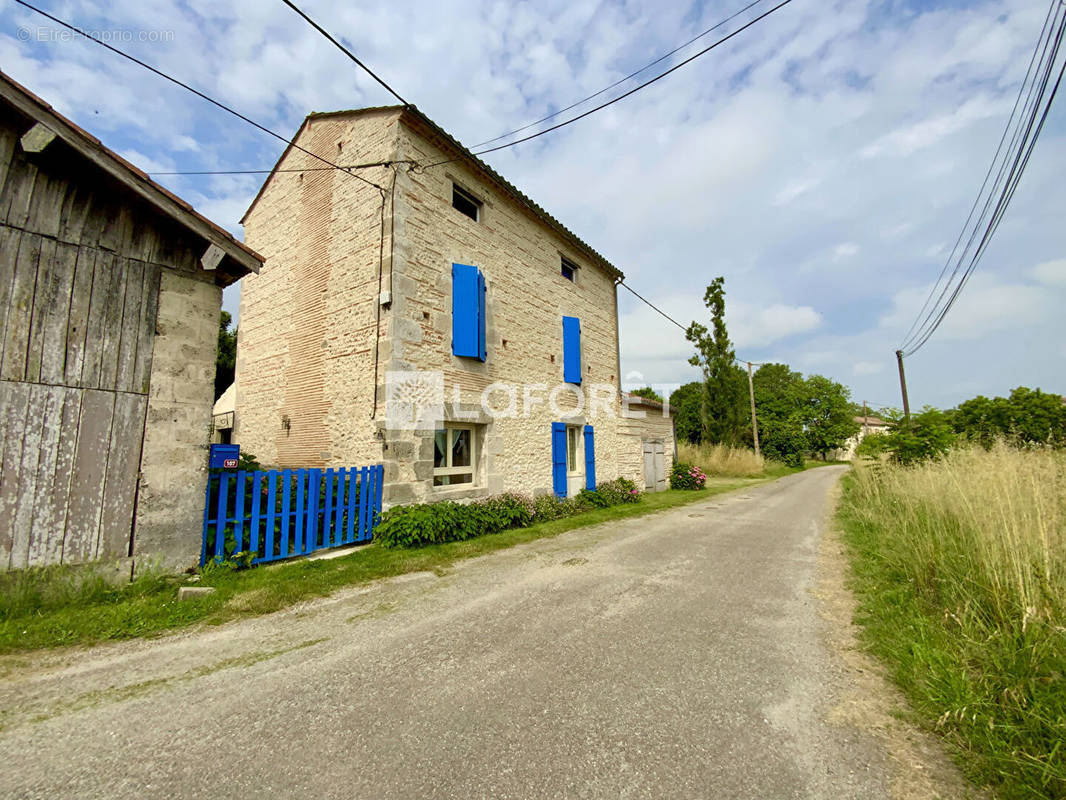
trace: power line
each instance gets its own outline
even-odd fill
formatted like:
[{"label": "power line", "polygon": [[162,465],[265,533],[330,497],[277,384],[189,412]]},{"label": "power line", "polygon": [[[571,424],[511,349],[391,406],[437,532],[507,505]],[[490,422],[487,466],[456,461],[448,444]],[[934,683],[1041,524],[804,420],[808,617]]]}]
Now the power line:
[{"label": "power line", "polygon": [[[918,316],[922,323],[912,326],[899,350],[903,356],[913,355],[931,338],[953,306],[978,265],[999,226],[1016,191],[1045,123],[1066,69],[1065,60],[1049,95],[1047,91],[1066,31],[1066,6],[1058,0],[1053,0],[1016,101],[984,182],[952,253]],[[933,305],[928,305],[951,263],[981,201],[998,161],[999,167],[983,206],[964,247]],[[1013,127],[1006,153],[1002,147]],[[977,246],[967,264],[967,258],[976,240]],[[983,224],[983,233],[977,241]]]},{"label": "power line", "polygon": [[[511,142],[474,152],[473,155],[479,156],[515,146],[554,131],[578,121],[628,97],[656,82],[728,41],[790,3],[793,0],[784,0],[771,9],[748,22],[733,32],[653,78],[614,98],[576,116],[537,132]],[[451,158],[430,164],[422,169],[425,169],[453,162],[459,159]]]},{"label": "power line", "polygon": [[561,109],[516,129],[479,143],[473,145],[471,149],[479,148],[521,132],[560,115],[624,83],[639,74],[658,64],[712,32],[725,25],[757,5],[764,0],[755,0],[743,8],[691,39],[610,85]]},{"label": "power line", "polygon": [[103,47],[190,92],[243,121],[335,169],[339,169],[357,179],[384,192],[383,187],[356,174],[304,148],[293,141],[253,120],[230,107],[143,61],[93,36],[79,28],[34,6],[25,0],[15,0],[15,2]]},{"label": "power line", "polygon": [[[623,281],[619,281],[619,284],[640,300],[659,314],[679,328],[687,333],[689,327],[682,324],[645,298]],[[749,363],[756,366],[762,366],[768,362],[762,362],[748,361],[734,355],[734,361],[745,365]]]},{"label": "power line", "polygon": [[340,169],[345,171],[357,169],[365,169],[377,167],[388,167],[405,163],[410,164],[415,162],[405,159],[392,161],[383,161],[365,164],[347,165],[338,165],[338,167],[318,167],[263,169],[171,171],[150,171],[149,175],[168,176],[224,175],[263,174],[286,173],[299,173],[315,171],[329,171]]},{"label": "power line", "polygon": [[305,20],[316,30],[381,85],[405,106],[411,105],[405,100],[381,78],[371,70],[347,48],[336,39],[290,0],[282,0],[285,4]]}]

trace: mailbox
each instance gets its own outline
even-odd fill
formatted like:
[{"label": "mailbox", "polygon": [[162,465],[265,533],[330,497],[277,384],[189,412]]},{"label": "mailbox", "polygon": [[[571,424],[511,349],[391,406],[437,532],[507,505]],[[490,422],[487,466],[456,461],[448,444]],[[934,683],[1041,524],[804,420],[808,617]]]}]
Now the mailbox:
[{"label": "mailbox", "polygon": [[214,469],[234,469],[238,466],[239,458],[239,445],[235,444],[211,444],[210,449],[209,468]]}]

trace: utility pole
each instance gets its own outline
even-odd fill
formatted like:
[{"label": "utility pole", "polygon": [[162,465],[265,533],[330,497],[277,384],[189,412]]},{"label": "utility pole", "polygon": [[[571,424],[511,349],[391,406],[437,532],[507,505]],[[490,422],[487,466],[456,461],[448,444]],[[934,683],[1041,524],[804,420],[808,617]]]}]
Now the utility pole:
[{"label": "utility pole", "polygon": [[903,354],[902,350],[897,350],[896,353],[902,396],[904,414],[906,422],[909,424],[910,420],[910,412],[903,360]]},{"label": "utility pole", "polygon": [[753,431],[754,450],[757,457],[761,455],[760,450],[754,394],[753,385],[752,366],[752,362],[747,362],[749,383],[749,390]]}]

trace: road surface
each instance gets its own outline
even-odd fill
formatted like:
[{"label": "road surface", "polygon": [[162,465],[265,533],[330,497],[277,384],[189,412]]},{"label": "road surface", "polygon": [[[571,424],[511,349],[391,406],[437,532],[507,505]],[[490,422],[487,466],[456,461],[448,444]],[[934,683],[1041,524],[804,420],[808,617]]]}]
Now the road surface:
[{"label": "road surface", "polygon": [[0,681],[4,728],[0,735],[0,797],[317,798],[879,798],[892,796],[899,765],[880,736],[831,712],[856,688],[829,642],[814,593],[819,543],[840,469],[829,466],[652,516],[596,526],[462,563],[445,575],[418,574],[348,591],[271,616],[157,640],[105,646],[74,655],[32,656]]}]

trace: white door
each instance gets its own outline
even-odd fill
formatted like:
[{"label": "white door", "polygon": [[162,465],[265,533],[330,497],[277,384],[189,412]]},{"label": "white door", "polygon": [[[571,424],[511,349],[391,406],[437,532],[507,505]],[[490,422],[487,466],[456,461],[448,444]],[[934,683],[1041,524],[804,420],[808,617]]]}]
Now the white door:
[{"label": "white door", "polygon": [[567,497],[575,497],[585,486],[585,462],[583,450],[583,441],[582,428],[578,426],[568,426],[566,430],[567,434]]},{"label": "white door", "polygon": [[662,491],[666,489],[666,481],[664,455],[664,446],[662,441],[643,440],[643,454],[645,485],[645,490],[651,492]]}]

